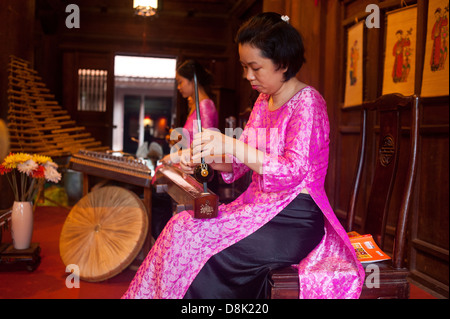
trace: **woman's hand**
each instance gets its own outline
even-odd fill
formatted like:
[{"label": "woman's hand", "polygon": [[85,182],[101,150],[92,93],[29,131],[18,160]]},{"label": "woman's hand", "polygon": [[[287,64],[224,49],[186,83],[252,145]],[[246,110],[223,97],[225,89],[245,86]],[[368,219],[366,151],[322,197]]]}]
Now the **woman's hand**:
[{"label": "woman's hand", "polygon": [[202,133],[198,133],[194,136],[194,140],[192,144],[193,155],[192,160],[195,166],[200,165],[202,157],[203,159],[204,157],[205,163],[209,164],[212,169],[219,171],[232,172],[232,166],[231,162],[226,163],[225,156],[227,154],[232,154],[234,139],[214,130],[204,129]]},{"label": "woman's hand", "polygon": [[220,132],[214,130],[204,129],[203,132],[195,134],[192,146],[193,155],[192,160],[196,163],[200,163],[202,158],[204,158],[206,163],[212,163],[216,159],[221,157],[226,154],[233,154],[233,139],[225,135]]},{"label": "woman's hand", "polygon": [[194,172],[195,167],[199,165],[195,163],[194,163],[192,159],[192,149],[188,148],[190,149],[185,149],[179,153],[179,160],[180,168],[184,173],[189,174],[193,174]]},{"label": "woman's hand", "polygon": [[225,171],[230,171],[231,167],[231,164],[227,163],[216,164],[218,159],[223,158],[228,154],[233,156],[246,165],[254,171],[260,174],[262,173],[262,165],[265,153],[241,141],[213,130],[204,129],[202,133],[198,133],[194,136],[194,140],[192,144],[193,155],[192,159],[194,163],[201,163],[201,158],[205,158],[205,162],[211,165],[213,169]]},{"label": "woman's hand", "polygon": [[170,165],[172,164],[171,157],[170,159],[171,155],[169,154],[165,155],[160,161],[162,164],[166,165]]}]

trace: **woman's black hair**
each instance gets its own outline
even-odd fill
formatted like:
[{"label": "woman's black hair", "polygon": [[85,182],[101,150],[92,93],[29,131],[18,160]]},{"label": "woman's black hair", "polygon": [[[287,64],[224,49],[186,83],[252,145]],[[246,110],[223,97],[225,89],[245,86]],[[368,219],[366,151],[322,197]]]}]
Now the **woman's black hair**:
[{"label": "woman's black hair", "polygon": [[280,68],[287,68],[284,74],[285,82],[293,77],[298,73],[302,66],[306,61],[304,55],[304,47],[302,38],[299,32],[292,26],[288,22],[283,20],[280,14],[273,12],[265,12],[255,16],[243,24],[238,31],[235,40],[237,44],[248,44],[261,50],[263,56],[272,60],[272,62]]},{"label": "woman's black hair", "polygon": [[211,73],[206,69],[198,62],[194,60],[187,60],[177,67],[177,73],[181,76],[191,81],[193,80],[194,76],[194,71],[195,71],[197,78],[198,83],[202,86],[207,94],[210,95],[210,87],[213,81],[213,77]]}]

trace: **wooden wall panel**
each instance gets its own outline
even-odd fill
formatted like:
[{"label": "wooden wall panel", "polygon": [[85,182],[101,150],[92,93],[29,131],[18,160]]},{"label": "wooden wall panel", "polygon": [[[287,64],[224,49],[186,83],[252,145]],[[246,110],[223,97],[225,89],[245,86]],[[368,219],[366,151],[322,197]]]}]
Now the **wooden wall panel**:
[{"label": "wooden wall panel", "polygon": [[428,98],[423,100],[423,118],[420,131],[421,144],[418,174],[418,181],[412,219],[410,259],[411,277],[415,280],[427,286],[448,298],[449,282],[449,184],[449,112],[448,97]]},{"label": "wooden wall panel", "polygon": [[[355,171],[359,149],[357,146],[360,141],[360,126],[342,126],[339,130],[339,140],[336,161],[336,166],[339,170],[336,174],[340,179],[336,179],[334,207],[335,212],[339,218],[341,220],[345,221],[347,216],[348,202],[350,198],[350,194],[353,183],[353,179]],[[357,216],[357,219],[360,220],[361,216]],[[355,112],[359,115],[359,111]]]},{"label": "wooden wall panel", "polygon": [[[73,120],[75,120],[79,126],[85,127],[87,132],[89,132],[97,141],[101,141],[103,146],[112,146],[113,110],[114,88],[114,56],[108,52],[82,52],[66,51],[62,53],[63,59],[62,76],[64,84],[63,88],[64,92],[62,100],[62,103],[69,112]],[[108,72],[107,81],[106,108],[105,112],[79,111],[77,109],[79,91],[78,84],[78,69],[92,69],[105,70]]]},{"label": "wooden wall panel", "polygon": [[448,148],[449,142],[448,135],[442,135],[438,136],[426,134],[421,136],[422,143],[420,155],[419,177],[421,181],[420,184],[420,191],[417,193],[419,201],[418,209],[422,214],[418,216],[419,220],[416,230],[417,230],[416,236],[432,245],[440,246],[448,250],[449,236],[448,232],[435,231],[445,227],[448,229],[448,201],[442,201],[439,197],[440,192],[449,192],[448,162],[448,152],[445,152],[445,148]]},{"label": "wooden wall panel", "polygon": [[[14,55],[25,60],[33,61],[33,46],[34,18],[35,5],[34,0],[25,0],[21,1],[11,0],[3,0],[1,4],[0,15],[0,118],[6,120],[8,109],[8,99],[7,92],[9,71],[8,70],[9,56]],[[0,178],[0,209],[7,209],[12,206],[13,198],[13,194],[6,177],[2,175]]]},{"label": "wooden wall panel", "polygon": [[12,0],[6,0],[1,3],[2,8],[0,11],[0,67],[0,116],[5,119],[8,110],[7,103],[8,68],[9,58],[11,54],[23,59],[33,62],[33,49],[34,15],[35,5],[34,0],[26,0],[19,2]]},{"label": "wooden wall panel", "polygon": [[[427,98],[422,100],[421,110],[419,164],[414,192],[414,199],[411,209],[408,244],[408,264],[411,271],[410,278],[434,290],[438,294],[448,298],[449,292],[449,187],[449,130],[449,103],[448,96],[436,98]],[[385,44],[385,13],[400,8],[402,4],[397,1],[340,0],[342,14],[340,27],[343,31],[356,20],[366,19],[365,7],[371,3],[378,4],[381,10],[381,29],[365,29],[364,69],[365,67],[364,101],[372,100],[381,95],[381,89]],[[356,107],[339,111],[338,119],[340,128],[337,143],[337,153],[342,156],[336,159],[336,174],[334,184],[336,188],[336,211],[343,217],[347,208],[346,198],[349,179],[353,177],[348,166],[347,155],[342,153],[351,149],[359,135],[355,128],[358,124],[358,112]],[[420,96],[421,81],[424,55],[428,1],[404,1],[406,5],[418,5],[418,11],[415,92]],[[400,204],[399,194],[403,185],[399,183],[394,188],[388,223],[391,234],[394,229],[395,213]],[[400,166],[407,160],[408,152],[403,148],[400,155]],[[344,81],[343,68],[339,74],[334,74],[335,80]],[[370,173],[362,179],[367,186],[370,182]],[[402,123],[405,133],[409,125],[407,121]],[[365,203],[364,195],[358,203],[358,207]],[[408,142],[409,135],[403,134],[401,138]],[[369,119],[370,125],[376,125],[376,119]],[[400,182],[405,172],[400,169],[399,176]],[[357,223],[364,219],[364,215],[358,215]],[[345,47],[345,34],[341,38]],[[387,244],[394,244],[391,237]],[[345,61],[344,54],[341,61]],[[375,147],[375,140],[371,147]]]},{"label": "wooden wall panel", "polygon": [[[325,183],[325,189],[332,205],[336,204],[334,200],[336,196],[335,191],[334,183],[336,179],[336,161],[340,159],[340,152],[337,151],[337,142],[340,129],[339,122],[339,111],[340,99],[338,97],[341,91],[341,87],[330,74],[339,74],[341,68],[340,64],[341,58],[341,42],[333,41],[326,41],[323,45],[323,55],[320,63],[323,65],[321,77],[322,86],[321,87],[324,98],[327,102],[327,106],[330,124],[330,150],[328,171]],[[340,22],[340,14],[341,16],[340,6],[338,1],[326,1],[322,10],[321,18],[324,25],[322,35],[326,39],[339,39],[342,35],[342,29],[336,27]]]}]

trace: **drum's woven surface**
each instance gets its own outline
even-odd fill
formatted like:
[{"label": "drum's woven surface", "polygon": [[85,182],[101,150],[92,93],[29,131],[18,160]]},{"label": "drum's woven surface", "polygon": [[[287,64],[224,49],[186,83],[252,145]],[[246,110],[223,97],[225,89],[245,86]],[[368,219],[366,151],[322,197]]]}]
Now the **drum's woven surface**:
[{"label": "drum's woven surface", "polygon": [[145,240],[148,229],[148,219],[146,209],[142,202],[136,194],[123,188],[114,186],[107,186],[91,192],[82,198],[71,210],[62,228],[60,239],[60,255],[65,265],[73,264],[78,266],[80,271],[80,279],[91,282],[102,281],[115,276],[131,264],[139,252]]}]

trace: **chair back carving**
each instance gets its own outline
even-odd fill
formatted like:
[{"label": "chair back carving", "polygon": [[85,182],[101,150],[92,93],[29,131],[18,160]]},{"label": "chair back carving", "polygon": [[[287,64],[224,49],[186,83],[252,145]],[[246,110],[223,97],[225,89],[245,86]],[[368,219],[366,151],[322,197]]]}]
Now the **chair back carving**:
[{"label": "chair back carving", "polygon": [[[415,96],[406,97],[399,94],[387,94],[372,102],[364,103],[361,108],[362,113],[360,150],[354,184],[352,189],[347,218],[347,231],[354,230],[354,226],[358,199],[362,193],[362,180],[365,169],[370,175],[371,184],[367,199],[366,211],[363,226],[363,232],[371,234],[380,247],[384,249],[387,219],[394,186],[396,182],[404,185],[395,233],[392,260],[394,268],[403,268],[408,213],[411,204],[414,182],[417,166],[418,128],[419,124],[419,98]],[[409,134],[409,159],[407,163],[399,162],[400,146],[407,147],[408,143],[403,143],[402,134],[401,117],[410,114],[411,123],[408,129]],[[368,124],[369,112],[375,112],[378,126],[372,127]],[[399,166],[406,169],[406,180],[396,181]],[[374,144],[370,138],[378,132],[378,142]],[[375,162],[369,161],[367,154],[376,156]],[[371,171],[368,167],[368,163],[375,163]],[[376,148],[370,147],[375,144]]]}]

